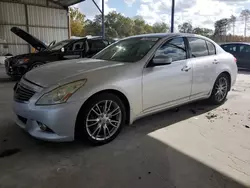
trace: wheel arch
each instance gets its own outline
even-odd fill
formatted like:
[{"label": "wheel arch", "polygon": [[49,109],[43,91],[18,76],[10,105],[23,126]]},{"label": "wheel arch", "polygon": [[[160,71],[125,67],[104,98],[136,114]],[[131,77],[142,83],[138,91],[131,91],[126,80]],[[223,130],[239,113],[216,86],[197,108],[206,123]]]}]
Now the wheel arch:
[{"label": "wheel arch", "polygon": [[228,76],[229,80],[229,86],[228,91],[232,90],[231,89],[231,80],[232,82],[231,78],[231,74],[227,71],[224,71],[220,73],[217,78],[221,75],[224,74]]},{"label": "wheel arch", "polygon": [[116,95],[123,103],[125,107],[126,113],[126,121],[125,119],[126,124],[129,124],[130,122],[130,104],[128,99],[125,94],[118,90],[114,89],[104,89],[106,90],[102,90],[95,93],[90,96],[81,106],[80,110],[78,112],[75,125],[75,136],[76,134],[77,125],[80,119],[80,115],[84,108],[84,107],[88,102],[89,101],[94,97],[97,95],[104,93],[110,93]]}]

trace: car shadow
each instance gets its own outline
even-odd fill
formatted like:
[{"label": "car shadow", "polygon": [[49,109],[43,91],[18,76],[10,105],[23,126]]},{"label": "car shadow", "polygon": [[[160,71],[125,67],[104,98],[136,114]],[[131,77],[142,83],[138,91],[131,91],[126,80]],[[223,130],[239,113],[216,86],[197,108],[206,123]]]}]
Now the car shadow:
[{"label": "car shadow", "polygon": [[[185,148],[176,147],[172,144],[154,137],[154,131],[170,126],[178,122],[207,113],[219,106],[212,106],[205,102],[198,102],[176,108],[143,118],[135,122],[133,125],[125,127],[119,137],[112,142],[103,146],[95,147],[89,145],[78,141],[71,143],[51,143],[39,141],[32,138],[20,130],[13,135],[16,154],[9,157],[0,158],[0,181],[2,185],[14,185],[22,185],[25,187],[56,187],[67,188],[71,186],[78,187],[116,188],[139,187],[150,188],[154,187],[161,188],[165,187],[170,188],[212,188],[216,187],[237,188],[244,188],[246,186],[236,181],[231,174],[224,170],[223,172],[213,163],[215,159],[211,158],[209,162],[204,163],[202,159],[196,156],[202,156],[206,158],[207,154],[203,151],[197,152],[200,154],[190,152]],[[0,144],[1,149],[4,143]],[[187,148],[192,147],[187,144]],[[247,176],[242,173],[241,176]],[[20,129],[16,126],[15,129]],[[23,149],[18,148],[23,146]]]}]

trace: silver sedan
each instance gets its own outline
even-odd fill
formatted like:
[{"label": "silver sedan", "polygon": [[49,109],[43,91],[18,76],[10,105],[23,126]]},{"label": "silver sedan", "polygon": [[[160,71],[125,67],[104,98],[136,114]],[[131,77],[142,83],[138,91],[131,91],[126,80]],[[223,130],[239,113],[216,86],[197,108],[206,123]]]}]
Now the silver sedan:
[{"label": "silver sedan", "polygon": [[202,36],[186,34],[146,34],[123,39],[109,46],[90,59],[67,60],[46,65],[28,72],[15,87],[13,111],[17,114],[16,123],[34,137],[49,141],[73,141],[76,137],[85,139],[95,144],[104,144],[114,139],[119,133],[125,124],[131,124],[138,118],[170,108],[201,99],[208,99],[214,104],[220,104],[224,102],[231,87],[236,81],[237,72],[236,59],[211,40]]}]

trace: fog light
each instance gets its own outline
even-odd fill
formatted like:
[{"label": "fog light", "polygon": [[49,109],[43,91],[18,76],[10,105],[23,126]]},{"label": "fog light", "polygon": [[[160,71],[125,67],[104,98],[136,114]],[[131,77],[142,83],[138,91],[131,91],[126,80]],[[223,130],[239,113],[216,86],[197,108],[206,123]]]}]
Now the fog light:
[{"label": "fog light", "polygon": [[47,130],[47,126],[46,125],[42,123],[37,121],[39,127],[42,131],[46,131]]},{"label": "fog light", "polygon": [[40,129],[45,132],[54,133],[51,129],[44,124],[38,121],[37,122],[37,123]]}]

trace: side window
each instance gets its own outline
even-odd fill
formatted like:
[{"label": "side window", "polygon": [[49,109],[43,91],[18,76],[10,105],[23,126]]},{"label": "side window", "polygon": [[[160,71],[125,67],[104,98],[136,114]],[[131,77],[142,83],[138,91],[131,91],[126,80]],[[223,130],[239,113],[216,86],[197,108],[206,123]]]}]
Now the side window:
[{"label": "side window", "polygon": [[84,41],[78,41],[74,43],[68,47],[68,50],[71,51],[80,51],[84,50]]},{"label": "side window", "polygon": [[176,39],[172,39],[164,44],[158,49],[157,50],[155,54],[155,57],[160,56],[164,56],[171,57],[173,61],[183,60],[187,58],[186,49],[185,45],[184,40],[183,38],[174,38]]},{"label": "side window", "polygon": [[221,46],[225,51],[230,52],[236,52],[237,50],[237,49],[236,45],[232,44],[226,44],[228,45],[223,45]]},{"label": "side window", "polygon": [[212,42],[206,41],[209,53],[209,55],[215,55],[216,54],[216,50],[214,44],[210,43]]},{"label": "side window", "polygon": [[239,48],[240,52],[245,53],[249,53],[250,51],[250,46],[248,45],[239,45]]},{"label": "side window", "polygon": [[193,37],[192,37],[188,38],[188,39],[191,51],[192,58],[193,57],[200,57],[207,56],[209,54],[208,51],[207,47],[206,42],[205,40]]},{"label": "side window", "polygon": [[91,43],[91,50],[95,50],[93,51],[98,50],[105,48],[106,46],[106,44],[101,40],[92,40]]}]

